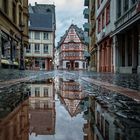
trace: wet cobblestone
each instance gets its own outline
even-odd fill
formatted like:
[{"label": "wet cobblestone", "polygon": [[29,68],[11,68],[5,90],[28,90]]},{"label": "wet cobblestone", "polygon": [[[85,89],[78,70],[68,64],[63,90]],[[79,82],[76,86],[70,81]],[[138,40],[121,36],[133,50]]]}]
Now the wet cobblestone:
[{"label": "wet cobblestone", "polygon": [[87,71],[69,71],[69,73],[74,74],[75,74],[75,78],[82,77],[87,77],[98,80],[103,82],[107,82],[115,85],[120,86],[127,88],[133,89],[135,90],[139,90],[140,92],[140,75],[138,74],[120,74],[104,73],[99,73]]}]

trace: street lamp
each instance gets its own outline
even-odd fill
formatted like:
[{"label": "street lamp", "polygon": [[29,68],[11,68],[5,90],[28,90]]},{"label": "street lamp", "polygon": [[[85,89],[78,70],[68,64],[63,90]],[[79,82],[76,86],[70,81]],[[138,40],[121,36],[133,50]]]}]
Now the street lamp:
[{"label": "street lamp", "polygon": [[20,28],[21,38],[21,40],[20,44],[21,42],[20,49],[20,63],[19,68],[20,70],[24,70],[25,69],[24,64],[24,52],[23,39],[23,29],[25,26],[25,25],[21,23],[19,26]]}]

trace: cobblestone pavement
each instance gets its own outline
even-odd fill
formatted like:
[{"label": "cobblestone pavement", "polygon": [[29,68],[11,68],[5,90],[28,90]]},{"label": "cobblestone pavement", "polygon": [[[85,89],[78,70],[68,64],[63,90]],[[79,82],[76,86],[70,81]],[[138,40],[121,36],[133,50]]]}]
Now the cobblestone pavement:
[{"label": "cobblestone pavement", "polygon": [[[139,100],[136,98],[137,95],[135,94],[140,92],[138,91],[139,89],[139,81],[134,81],[139,80],[139,75],[116,75],[115,74],[100,74],[100,73],[93,73],[94,72],[80,71],[58,71],[59,70],[46,72],[46,71],[17,71],[18,70],[7,72],[7,74],[0,75],[2,80],[0,85],[2,87],[4,86],[4,88],[0,88],[0,134],[5,134],[7,135],[7,129],[10,126],[10,128],[14,128],[9,130],[14,130],[16,125],[16,121],[13,121],[10,123],[9,119],[6,118],[15,118],[10,116],[15,115],[14,113],[17,112],[17,110],[20,110],[22,112],[18,114],[19,117],[23,117],[23,113],[25,111],[24,117],[27,117],[29,121],[32,121],[32,119],[35,119],[33,122],[35,122],[32,124],[30,123],[30,129],[28,129],[30,134],[29,136],[29,140],[32,140],[34,137],[36,140],[42,139],[42,140],[50,139],[50,135],[45,135],[44,138],[42,138],[42,135],[34,135],[33,130],[33,124],[37,122],[37,127],[40,128],[42,124],[48,125],[48,122],[45,119],[44,122],[42,123],[43,120],[42,116],[45,118],[47,117],[55,122],[55,133],[52,139],[56,140],[66,140],[66,139],[75,140],[75,138],[80,137],[78,140],[81,140],[85,134],[83,134],[83,129],[86,128],[85,122],[89,123],[88,126],[92,126],[91,132],[96,132],[97,129],[99,128],[95,122],[95,119],[97,117],[97,114],[104,120],[104,122],[107,122],[109,133],[112,136],[116,136],[118,132],[127,139],[137,140],[138,137],[140,137],[140,103]],[[34,108],[32,102],[29,102],[31,95],[34,96],[34,87],[33,85],[36,83],[39,87],[41,84],[44,85],[44,82],[47,82],[48,80],[49,84],[47,86],[50,86],[52,90],[49,90],[50,93],[48,94],[52,96],[52,101],[50,98],[43,101],[42,97],[40,99],[38,98],[36,106],[37,108]],[[54,111],[55,113],[52,112],[52,119],[48,111],[50,111],[50,106],[49,105],[52,103],[52,107],[51,110]],[[74,117],[72,117],[71,112],[75,114],[73,115]],[[116,80],[115,77],[121,77]],[[84,92],[84,98],[81,98]],[[68,94],[70,94],[70,99],[68,98]],[[34,110],[36,113],[35,115],[32,111]],[[29,118],[29,115],[31,115],[32,112],[32,117]],[[39,116],[38,118],[36,118],[37,113]],[[122,84],[119,84],[119,81],[121,81]],[[71,132],[72,135],[69,135],[69,132]],[[0,135],[0,140],[3,135]],[[63,138],[58,136],[65,136]],[[9,79],[8,76],[12,75]],[[42,110],[42,115],[40,116]],[[102,131],[99,130],[98,133]],[[8,85],[8,88],[5,88]],[[133,98],[130,95],[132,94]],[[19,130],[21,127],[18,127]],[[65,132],[62,130],[65,129]],[[112,137],[109,140],[112,140]],[[3,80],[3,76],[5,80]],[[24,121],[23,123],[27,123]],[[106,123],[104,123],[104,127]],[[23,126],[27,126],[24,124]],[[70,137],[67,138],[68,135]],[[128,94],[130,94],[129,97]],[[38,108],[41,107],[41,109]],[[49,107],[48,109],[46,107]],[[115,139],[116,137],[113,138]]]},{"label": "cobblestone pavement", "polygon": [[74,73],[75,77],[87,77],[93,79],[95,79],[99,81],[105,82],[119,86],[132,89],[140,91],[140,74],[120,74],[104,73],[99,73],[88,71],[79,71],[81,72],[75,71],[67,71],[67,73],[71,73],[73,75]]}]

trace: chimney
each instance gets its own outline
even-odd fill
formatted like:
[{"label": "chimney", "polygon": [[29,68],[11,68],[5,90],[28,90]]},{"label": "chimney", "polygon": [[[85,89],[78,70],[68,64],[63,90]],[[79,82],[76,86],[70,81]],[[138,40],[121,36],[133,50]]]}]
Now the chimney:
[{"label": "chimney", "polygon": [[37,4],[37,2],[35,2],[35,7]]}]

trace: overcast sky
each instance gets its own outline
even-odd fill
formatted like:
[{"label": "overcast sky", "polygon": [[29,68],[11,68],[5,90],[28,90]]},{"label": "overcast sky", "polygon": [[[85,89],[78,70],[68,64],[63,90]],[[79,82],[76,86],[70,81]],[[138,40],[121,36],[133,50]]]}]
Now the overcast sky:
[{"label": "overcast sky", "polygon": [[85,21],[83,15],[84,4],[84,0],[29,0],[29,4],[30,2],[33,6],[36,1],[39,4],[52,4],[54,3],[56,7],[56,45],[57,43],[60,39],[60,38],[65,32],[65,30],[67,30],[71,23],[78,25],[78,27],[83,28],[83,24]]}]

